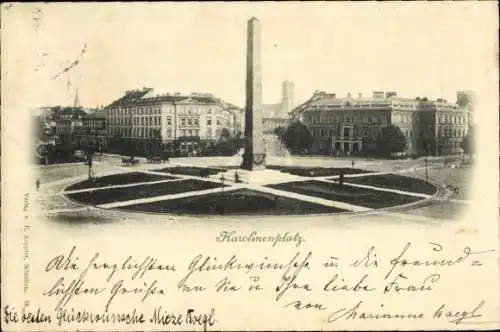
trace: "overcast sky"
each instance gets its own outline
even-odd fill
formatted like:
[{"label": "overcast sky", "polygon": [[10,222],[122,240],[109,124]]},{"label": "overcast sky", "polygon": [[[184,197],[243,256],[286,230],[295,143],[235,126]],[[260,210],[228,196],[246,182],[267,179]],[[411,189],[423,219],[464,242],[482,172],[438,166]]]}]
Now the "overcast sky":
[{"label": "overcast sky", "polygon": [[[485,79],[496,74],[497,17],[495,2],[485,3],[368,3],[345,3],[276,3],[254,4],[248,3],[118,4],[32,4],[2,8],[3,23],[2,70],[9,70],[12,88],[25,90],[27,100],[38,105],[72,104],[76,86],[83,106],[105,105],[120,97],[125,90],[148,86],[159,92],[208,92],[240,106],[244,105],[246,22],[252,15],[260,19],[262,32],[263,98],[266,103],[279,102],[282,80],[292,80],[295,84],[295,99],[297,103],[304,101],[317,89],[344,95],[348,92],[370,94],[372,90],[395,90],[401,96],[443,97],[455,101],[456,89],[471,89],[486,94]],[[86,43],[87,49],[78,66],[56,79],[51,78],[76,59]]]}]

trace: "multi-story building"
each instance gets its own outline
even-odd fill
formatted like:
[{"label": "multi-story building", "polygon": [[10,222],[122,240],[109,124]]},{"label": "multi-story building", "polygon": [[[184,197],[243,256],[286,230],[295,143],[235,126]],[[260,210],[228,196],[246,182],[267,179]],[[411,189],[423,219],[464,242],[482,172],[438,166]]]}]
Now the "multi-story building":
[{"label": "multi-story building", "polygon": [[312,97],[291,112],[291,118],[300,121],[308,127],[313,138],[312,153],[318,153],[339,155],[344,154],[367,153],[376,149],[377,145],[377,138],[382,128],[391,125],[399,127],[406,137],[407,146],[403,154],[412,155],[430,154],[435,155],[460,153],[460,142],[467,132],[468,124],[467,110],[458,105],[442,99],[430,101],[425,98],[399,98],[395,92],[387,92],[375,91],[372,96],[367,98],[360,95],[354,98],[349,94],[344,98],[337,98],[336,94],[317,91]]},{"label": "multi-story building", "polygon": [[148,153],[164,149],[173,149],[175,144],[179,143],[181,150],[186,149],[190,150],[199,148],[199,144],[215,142],[220,136],[222,129],[226,128],[234,135],[238,119],[234,111],[237,107],[227,103],[209,94],[193,93],[185,96],[179,93],[156,95],[151,88],[144,88],[140,90],[127,91],[124,96],[105,107],[108,142],[110,146],[119,141],[125,141],[133,145],[134,149]]},{"label": "multi-story building", "polygon": [[82,125],[74,134],[74,141],[76,145],[80,147],[91,148],[96,149],[97,151],[105,149],[107,145],[106,114],[104,110],[97,110],[82,118]]},{"label": "multi-story building", "polygon": [[72,115],[63,115],[52,122],[55,123],[55,134],[58,138],[62,144],[68,145],[73,143],[74,141],[73,137],[75,132],[79,131],[82,126],[82,119],[80,115],[76,118]]}]

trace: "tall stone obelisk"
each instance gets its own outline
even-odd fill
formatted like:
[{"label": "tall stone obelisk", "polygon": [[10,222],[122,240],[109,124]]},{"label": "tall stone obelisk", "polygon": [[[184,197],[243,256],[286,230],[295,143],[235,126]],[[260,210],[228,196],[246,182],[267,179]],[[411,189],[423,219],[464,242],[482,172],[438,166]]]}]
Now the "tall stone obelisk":
[{"label": "tall stone obelisk", "polygon": [[262,115],[263,110],[262,95],[261,68],[261,49],[260,40],[261,34],[260,23],[257,18],[253,17],[248,21],[247,30],[247,60],[246,83],[245,127],[245,145],[243,159],[242,168],[248,170],[265,169],[265,151],[264,147]]}]

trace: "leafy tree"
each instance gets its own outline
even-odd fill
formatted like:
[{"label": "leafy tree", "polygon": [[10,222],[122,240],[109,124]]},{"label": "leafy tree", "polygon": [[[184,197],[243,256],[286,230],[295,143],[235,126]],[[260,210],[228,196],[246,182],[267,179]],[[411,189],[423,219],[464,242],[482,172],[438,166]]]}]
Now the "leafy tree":
[{"label": "leafy tree", "polygon": [[236,140],[230,135],[230,131],[226,128],[223,128],[221,131],[220,136],[217,142],[216,150],[218,155],[231,156],[232,154],[233,156],[236,151]]},{"label": "leafy tree", "polygon": [[467,134],[465,135],[460,143],[460,147],[464,150],[464,154],[471,155],[474,153],[474,139],[473,141],[474,136],[474,132],[472,127],[469,127]]},{"label": "leafy tree", "polygon": [[310,132],[306,126],[300,122],[296,121],[289,125],[281,138],[287,149],[293,152],[300,152],[306,150],[310,148],[312,144],[312,138]]},{"label": "leafy tree", "polygon": [[377,139],[377,149],[380,155],[386,157],[390,156],[394,153],[401,152],[405,150],[407,144],[405,135],[399,127],[395,125],[391,125],[381,129]]},{"label": "leafy tree", "polygon": [[226,140],[231,138],[231,136],[230,132],[228,128],[222,128],[220,136],[220,140]]},{"label": "leafy tree", "polygon": [[276,136],[280,139],[282,139],[285,134],[286,130],[286,128],[280,126],[276,128],[275,128],[274,132]]}]

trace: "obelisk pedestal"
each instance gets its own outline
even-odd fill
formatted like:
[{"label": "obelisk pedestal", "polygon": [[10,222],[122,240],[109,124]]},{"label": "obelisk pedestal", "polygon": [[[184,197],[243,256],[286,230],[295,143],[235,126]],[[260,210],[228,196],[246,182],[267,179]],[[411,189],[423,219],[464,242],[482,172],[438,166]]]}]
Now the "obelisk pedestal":
[{"label": "obelisk pedestal", "polygon": [[264,145],[262,115],[263,110],[262,95],[261,68],[260,21],[254,17],[248,21],[247,32],[247,60],[246,83],[245,127],[245,145],[243,159],[242,168],[246,170],[254,170],[265,169],[265,150]]}]

